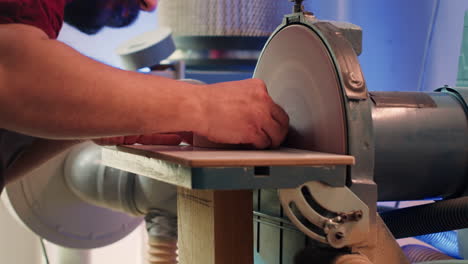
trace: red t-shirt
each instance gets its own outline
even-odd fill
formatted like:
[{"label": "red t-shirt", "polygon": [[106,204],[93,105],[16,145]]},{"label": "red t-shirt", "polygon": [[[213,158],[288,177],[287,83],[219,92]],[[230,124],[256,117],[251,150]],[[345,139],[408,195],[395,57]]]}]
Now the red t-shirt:
[{"label": "red t-shirt", "polygon": [[0,0],[0,24],[13,23],[18,23],[32,25],[41,29],[51,38],[56,39],[63,23],[64,11],[65,6],[68,0]]},{"label": "red t-shirt", "polygon": [[[56,39],[63,23],[64,11],[65,5],[69,0],[0,0],[0,24],[15,23],[26,24],[35,26],[41,29],[51,38]],[[33,140],[33,138],[28,136],[1,129],[0,130],[0,193],[2,192],[4,181],[4,171]]]}]

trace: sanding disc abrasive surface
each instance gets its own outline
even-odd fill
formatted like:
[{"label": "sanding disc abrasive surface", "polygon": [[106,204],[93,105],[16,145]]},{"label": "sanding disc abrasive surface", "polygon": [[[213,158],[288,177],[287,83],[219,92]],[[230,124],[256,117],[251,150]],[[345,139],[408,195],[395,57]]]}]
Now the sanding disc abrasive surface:
[{"label": "sanding disc abrasive surface", "polygon": [[284,145],[288,147],[341,154],[346,154],[346,128],[345,113],[341,89],[335,67],[326,47],[316,33],[304,25],[292,25],[286,27],[276,34],[266,46],[258,62],[254,77],[265,81],[269,93],[275,102],[284,108],[290,117],[290,128],[288,136]]}]

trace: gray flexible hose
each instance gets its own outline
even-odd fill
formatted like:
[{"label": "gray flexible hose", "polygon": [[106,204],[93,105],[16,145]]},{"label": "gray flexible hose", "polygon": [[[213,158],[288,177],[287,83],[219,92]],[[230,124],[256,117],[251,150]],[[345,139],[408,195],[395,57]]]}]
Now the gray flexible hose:
[{"label": "gray flexible hose", "polygon": [[178,235],[177,217],[171,213],[163,210],[153,209],[145,216],[146,228],[150,237],[162,237],[172,239],[177,239]]},{"label": "gray flexible hose", "polygon": [[177,247],[177,217],[171,213],[166,211],[154,209],[147,214],[145,218],[146,224],[146,228],[148,232],[148,243],[149,247],[148,252],[148,264],[178,264]]},{"label": "gray flexible hose", "polygon": [[463,197],[455,199],[437,202],[430,204],[395,210],[381,214],[382,218],[395,238],[401,238],[410,237],[453,230],[468,228],[468,197]]}]

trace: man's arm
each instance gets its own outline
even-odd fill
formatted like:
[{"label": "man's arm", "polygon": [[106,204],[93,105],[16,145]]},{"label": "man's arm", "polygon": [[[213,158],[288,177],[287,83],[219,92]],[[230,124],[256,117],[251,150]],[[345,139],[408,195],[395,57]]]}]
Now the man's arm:
[{"label": "man's arm", "polygon": [[76,143],[81,139],[166,132],[191,131],[204,136],[215,142],[238,144],[252,144],[259,148],[278,145],[286,134],[288,123],[287,115],[269,97],[262,82],[251,80],[207,86],[198,86],[163,78],[119,70],[96,62],[82,55],[60,42],[50,39],[39,29],[28,25],[0,25],[0,127],[43,138],[36,141],[6,172],[6,181],[10,182]]},{"label": "man's arm", "polygon": [[259,148],[279,145],[287,131],[288,119],[284,111],[271,100],[262,81],[255,80],[200,86],[154,76],[119,70],[89,59],[59,41],[51,40],[40,30],[31,26],[10,24],[0,26],[0,127],[27,134],[50,139],[72,139],[95,138],[123,135],[132,135],[184,131],[192,131],[216,142],[236,144],[252,144]]},{"label": "man's arm", "polygon": [[51,40],[41,31],[33,27],[22,25],[0,25],[0,126],[7,129],[44,138],[57,139],[95,138],[108,136],[142,134],[152,132],[184,131],[200,121],[201,100],[194,91],[195,86],[163,78],[119,70],[94,61],[80,54],[59,41]]},{"label": "man's arm", "polygon": [[39,139],[39,138],[34,140],[34,142],[8,167],[4,173],[4,180],[6,185],[20,178],[29,172],[65,150],[81,142],[82,141],[76,140],[55,140]]}]

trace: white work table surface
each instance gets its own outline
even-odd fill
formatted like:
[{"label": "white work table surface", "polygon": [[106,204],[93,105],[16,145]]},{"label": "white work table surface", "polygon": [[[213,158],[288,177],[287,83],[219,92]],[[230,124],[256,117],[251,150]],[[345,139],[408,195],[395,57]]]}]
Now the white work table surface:
[{"label": "white work table surface", "polygon": [[[229,182],[233,183],[232,189],[281,188],[293,187],[310,180],[323,180],[340,185],[343,180],[343,176],[346,166],[353,165],[355,161],[353,156],[317,152],[287,148],[268,150],[226,150],[203,148],[188,146],[148,146],[137,145],[133,146],[125,146],[104,148],[102,158],[105,165],[150,177],[187,188],[208,189],[230,189]],[[329,178],[336,174],[335,179]],[[285,182],[284,177],[290,180]],[[238,183],[243,180],[244,184]]]}]

